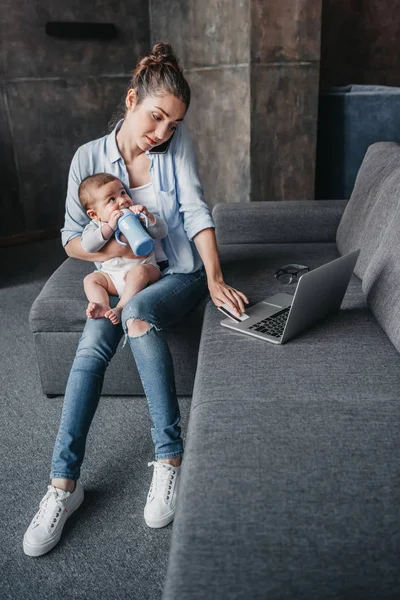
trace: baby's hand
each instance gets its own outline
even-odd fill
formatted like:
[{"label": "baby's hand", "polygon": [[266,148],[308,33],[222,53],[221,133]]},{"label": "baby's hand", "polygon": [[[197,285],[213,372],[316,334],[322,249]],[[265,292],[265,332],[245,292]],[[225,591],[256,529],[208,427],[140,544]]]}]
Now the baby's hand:
[{"label": "baby's hand", "polygon": [[[128,208],[135,214],[143,213],[149,220],[150,225],[153,225],[155,222],[155,218],[153,214],[149,212],[146,206],[142,205],[134,205]],[[143,220],[144,220],[143,217],[139,217]]]},{"label": "baby's hand", "polygon": [[121,217],[123,215],[122,211],[118,210],[114,210],[111,214],[111,215],[108,221],[108,225],[115,231],[116,231],[118,227],[117,223],[120,216]]}]

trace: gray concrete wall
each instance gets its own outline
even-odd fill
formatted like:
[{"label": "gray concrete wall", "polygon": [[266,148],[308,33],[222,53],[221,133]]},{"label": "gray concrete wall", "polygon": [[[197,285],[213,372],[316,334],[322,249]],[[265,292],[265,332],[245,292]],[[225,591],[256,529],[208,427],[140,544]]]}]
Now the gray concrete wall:
[{"label": "gray concrete wall", "polygon": [[[0,157],[2,164],[2,177],[6,192],[1,195],[0,238],[22,233],[60,228],[63,224],[66,186],[69,164],[78,145],[107,133],[109,120],[123,96],[138,55],[148,51],[150,38],[148,5],[140,0],[133,0],[128,3],[117,0],[91,0],[84,2],[53,3],[48,0],[34,0],[29,3],[18,0],[3,0],[0,24]],[[62,40],[47,36],[45,32],[46,21],[68,21],[111,22],[117,27],[118,36],[115,40],[105,41]]]},{"label": "gray concrete wall", "polygon": [[317,122],[319,79],[321,7],[322,0],[251,0],[251,98],[251,200],[301,200],[314,198]]},{"label": "gray concrete wall", "polygon": [[400,28],[399,12],[400,6],[398,0],[347,0],[324,0],[322,15],[321,88],[325,90],[335,86],[341,86],[351,84],[358,84],[400,86],[400,54],[399,50]]},{"label": "gray concrete wall", "polygon": [[162,40],[170,41],[182,65],[192,92],[191,106],[185,120],[194,138],[198,152],[200,172],[207,202],[211,207],[220,202],[236,202],[250,200],[250,9],[249,0],[225,0],[217,2],[213,0],[176,2],[161,0],[150,0],[151,43]]},{"label": "gray concrete wall", "polygon": [[172,43],[183,65],[193,93],[193,101],[187,117],[187,123],[196,141],[202,178],[208,203],[268,200],[309,199],[314,197],[316,130],[319,68],[321,0],[243,0],[167,2],[163,0],[150,0],[151,37],[153,42],[162,39]]},{"label": "gray concrete wall", "polygon": [[[75,149],[84,142],[106,134],[109,120],[122,98],[138,55],[146,52],[154,41],[170,41],[183,65],[192,90],[192,103],[186,120],[197,144],[200,170],[208,203],[291,199],[313,198],[319,55],[320,0],[215,0],[172,2],[161,0],[122,2],[118,0],[91,0],[85,3],[74,1],[66,5],[39,0],[26,4],[19,0],[4,0],[0,28],[0,155],[6,191],[0,201],[3,218],[0,222],[0,238],[17,234],[60,228],[63,223],[66,186],[69,165]],[[109,41],[60,40],[45,35],[45,23],[54,20],[108,22],[116,24],[119,38]]]}]

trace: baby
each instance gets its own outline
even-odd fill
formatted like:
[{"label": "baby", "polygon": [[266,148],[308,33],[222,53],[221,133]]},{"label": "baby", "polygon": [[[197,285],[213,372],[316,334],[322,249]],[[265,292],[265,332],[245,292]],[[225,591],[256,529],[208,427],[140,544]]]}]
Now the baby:
[{"label": "baby", "polygon": [[[91,253],[98,252],[110,239],[118,228],[117,221],[122,214],[121,210],[127,208],[136,214],[141,213],[145,214],[149,221],[148,233],[155,239],[161,239],[167,236],[168,230],[167,225],[163,219],[150,213],[144,205],[134,205],[124,186],[120,180],[111,174],[100,173],[88,177],[81,182],[78,192],[80,202],[91,220],[82,233],[81,243],[84,250]],[[121,257],[112,258],[101,263],[99,269],[84,278],[84,289],[89,302],[86,311],[88,318],[109,318],[114,325],[120,323],[122,310],[130,298],[149,285],[161,278],[161,273],[156,261],[154,251],[144,257],[129,258]],[[109,295],[117,295],[121,298],[115,308],[110,308]],[[120,241],[126,241],[123,235]]]}]

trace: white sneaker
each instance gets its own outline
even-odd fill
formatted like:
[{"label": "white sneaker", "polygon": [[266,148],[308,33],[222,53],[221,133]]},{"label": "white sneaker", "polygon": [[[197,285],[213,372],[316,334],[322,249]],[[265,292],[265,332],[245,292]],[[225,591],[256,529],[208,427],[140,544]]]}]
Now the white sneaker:
[{"label": "white sneaker", "polygon": [[158,461],[149,462],[147,466],[154,466],[153,476],[144,511],[144,518],[147,525],[152,528],[161,528],[167,525],[173,520],[175,512],[179,483],[181,467],[175,467],[169,464]]},{"label": "white sneaker", "polygon": [[72,493],[61,490],[50,485],[46,494],[40,502],[39,509],[29,526],[24,536],[23,543],[23,549],[26,555],[37,557],[49,552],[60,540],[63,528],[67,519],[82,503],[84,496],[83,486],[77,480],[75,489]]}]

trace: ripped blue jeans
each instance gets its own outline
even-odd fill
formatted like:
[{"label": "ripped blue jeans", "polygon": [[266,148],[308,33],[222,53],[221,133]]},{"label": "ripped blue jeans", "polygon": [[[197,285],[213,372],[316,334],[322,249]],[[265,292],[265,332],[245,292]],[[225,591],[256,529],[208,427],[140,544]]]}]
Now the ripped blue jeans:
[{"label": "ripped blue jeans", "polygon": [[162,329],[179,320],[195,306],[205,293],[207,285],[204,268],[194,273],[166,275],[134,296],[124,308],[121,325],[114,326],[108,318],[88,319],[78,347],[67,385],[59,430],[54,447],[50,477],[75,480],[79,478],[85,451],[87,435],[99,402],[105,371],[113,356],[126,329],[126,320],[133,318],[148,322],[151,326],[145,333],[136,337],[127,336],[147,398],[152,422],[151,430],[156,459],[171,458],[183,454],[183,445],[180,433],[180,415],[176,393],[172,357]]}]

